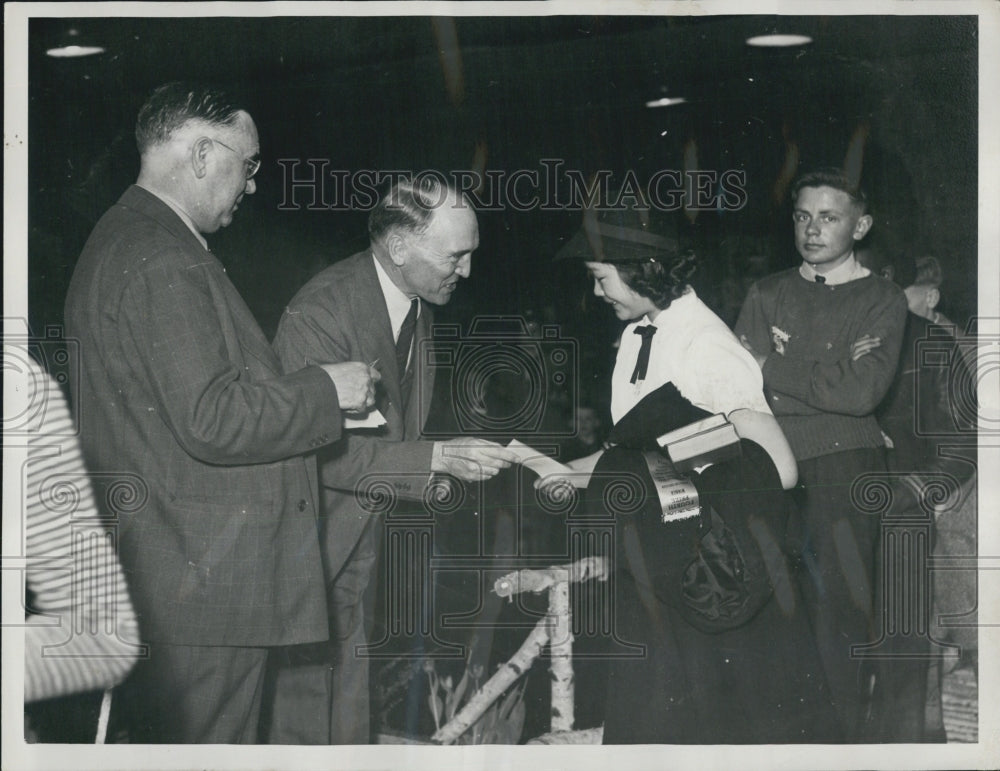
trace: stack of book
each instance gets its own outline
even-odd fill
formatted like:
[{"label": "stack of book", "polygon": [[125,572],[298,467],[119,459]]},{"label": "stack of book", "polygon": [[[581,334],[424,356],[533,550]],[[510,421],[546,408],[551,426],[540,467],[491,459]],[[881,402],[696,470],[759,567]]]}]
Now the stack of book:
[{"label": "stack of book", "polygon": [[657,438],[658,445],[666,451],[677,471],[683,473],[699,467],[734,457],[739,455],[739,437],[733,426],[721,412],[662,435]]}]

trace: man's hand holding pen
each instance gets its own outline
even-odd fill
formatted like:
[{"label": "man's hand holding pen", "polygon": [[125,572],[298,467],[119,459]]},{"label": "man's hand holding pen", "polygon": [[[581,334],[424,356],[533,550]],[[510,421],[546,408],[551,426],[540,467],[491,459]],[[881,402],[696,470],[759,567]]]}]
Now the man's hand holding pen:
[{"label": "man's hand holding pen", "polygon": [[362,362],[350,362],[321,365],[324,370],[332,379],[336,388],[341,409],[348,412],[365,412],[375,404],[376,383],[381,380],[381,375],[374,366],[378,360],[369,365]]}]

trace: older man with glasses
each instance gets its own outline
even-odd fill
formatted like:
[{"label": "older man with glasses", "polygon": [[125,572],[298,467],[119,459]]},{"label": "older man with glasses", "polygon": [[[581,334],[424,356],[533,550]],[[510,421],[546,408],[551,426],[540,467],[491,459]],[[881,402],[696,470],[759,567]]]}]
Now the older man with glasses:
[{"label": "older man with glasses", "polygon": [[81,438],[88,465],[103,485],[131,484],[134,494],[114,525],[121,558],[148,651],[114,702],[131,742],[256,743],[266,663],[273,647],[327,639],[328,629],[325,589],[317,529],[315,463],[307,454],[341,437],[342,410],[361,411],[373,405],[377,371],[357,361],[306,367],[283,377],[280,362],[217,258],[208,249],[204,236],[229,225],[244,195],[255,193],[254,174],[260,167],[257,130],[251,117],[220,92],[171,83],[157,89],[140,111],[135,133],[141,158],[139,179],[97,223],[76,266],[66,304],[67,337],[79,340],[81,365],[70,383],[78,396]]}]

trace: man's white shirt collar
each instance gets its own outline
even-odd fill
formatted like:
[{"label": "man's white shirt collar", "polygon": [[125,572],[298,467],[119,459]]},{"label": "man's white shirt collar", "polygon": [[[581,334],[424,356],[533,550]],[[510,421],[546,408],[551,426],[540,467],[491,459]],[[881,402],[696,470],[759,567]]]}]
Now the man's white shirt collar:
[{"label": "man's white shirt collar", "polygon": [[799,269],[800,275],[807,280],[814,282],[817,275],[821,275],[825,278],[824,284],[833,286],[847,283],[870,275],[870,271],[859,263],[852,252],[848,259],[843,263],[827,273],[823,274],[818,273],[809,263],[803,261]]},{"label": "man's white shirt collar", "polygon": [[[395,284],[373,253],[372,258],[388,311],[394,341],[398,339],[401,327],[410,309],[412,299]],[[418,319],[420,314],[420,307],[418,303]]]}]

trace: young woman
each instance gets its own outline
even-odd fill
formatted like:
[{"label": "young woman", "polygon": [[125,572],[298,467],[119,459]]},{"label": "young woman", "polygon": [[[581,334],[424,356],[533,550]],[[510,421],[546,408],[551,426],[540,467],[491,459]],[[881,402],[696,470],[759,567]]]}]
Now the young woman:
[{"label": "young woman", "polygon": [[[742,437],[764,446],[779,473],[784,489],[793,488],[797,480],[797,467],[792,451],[764,399],[761,373],[752,356],[745,350],[726,325],[698,297],[686,282],[696,268],[696,258],[690,254],[665,261],[653,258],[626,262],[586,262],[587,268],[594,280],[594,294],[610,304],[619,320],[632,321],[623,333],[612,379],[611,415],[615,424],[645,396],[671,381],[692,404],[713,413],[724,412]],[[646,376],[631,383],[642,342],[636,331],[643,326],[654,326]],[[567,464],[574,469],[573,483],[583,487],[602,453],[598,452]]]},{"label": "young woman", "polygon": [[[643,655],[610,662],[604,743],[770,743],[839,741],[834,714],[813,639],[785,558],[785,530],[790,509],[785,491],[797,483],[796,462],[765,400],[760,369],[725,324],[700,300],[688,283],[697,263],[693,256],[661,253],[620,261],[587,262],[596,295],[612,306],[618,319],[630,322],[623,333],[612,378],[611,414],[615,425],[609,441],[618,445],[570,463],[571,477],[548,476],[535,484],[553,495],[568,483],[585,489],[582,503],[616,519],[614,627],[618,640],[644,647]],[[698,494],[701,514],[673,519],[655,491],[651,476],[657,437],[705,415],[724,414],[739,435],[739,454],[688,473]],[[622,497],[623,482],[645,480],[642,491]]]}]

